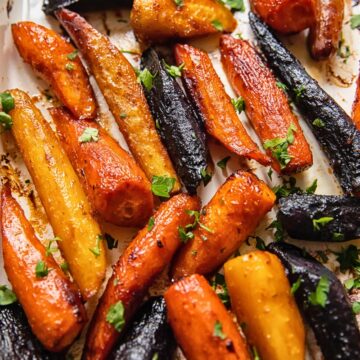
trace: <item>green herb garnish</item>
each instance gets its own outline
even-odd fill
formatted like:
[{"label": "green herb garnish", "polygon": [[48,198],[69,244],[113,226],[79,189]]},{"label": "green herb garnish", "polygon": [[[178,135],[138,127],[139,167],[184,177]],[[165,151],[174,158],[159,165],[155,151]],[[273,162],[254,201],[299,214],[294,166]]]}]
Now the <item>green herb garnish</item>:
[{"label": "green herb garnish", "polygon": [[156,76],[156,73],[154,76],[146,67],[145,69],[139,72],[138,73],[138,82],[143,84],[146,90],[149,91],[152,89],[153,85],[153,81]]},{"label": "green herb garnish", "polygon": [[313,224],[313,227],[315,231],[320,231],[321,227],[323,227],[335,219],[332,217],[323,217],[318,219],[314,219],[312,220]]},{"label": "green herb garnish", "polygon": [[6,285],[0,285],[0,306],[10,305],[11,304],[17,301],[17,298],[13,291],[9,289]]},{"label": "green herb garnish", "polygon": [[96,239],[96,243],[95,247],[91,248],[88,249],[95,255],[95,257],[101,256],[100,255],[100,250],[101,252],[100,245],[100,241],[104,239],[103,238],[102,235],[97,235]]},{"label": "green herb garnish", "polygon": [[76,48],[75,50],[67,55],[67,58],[70,60],[75,60],[77,58],[78,54],[78,50]]},{"label": "green herb garnish", "polygon": [[224,29],[223,24],[218,20],[216,19],[211,22],[211,23],[214,28],[218,31],[222,32]]},{"label": "green herb garnish", "polygon": [[208,172],[207,168],[203,168],[201,171],[201,176],[203,180],[204,186],[205,186],[210,182],[212,178],[212,174],[209,172]]},{"label": "green herb garnish", "polygon": [[315,292],[313,292],[309,295],[308,299],[311,304],[315,306],[320,306],[324,308],[327,300],[330,287],[329,279],[325,276],[321,276],[321,277],[317,285]]},{"label": "green herb garnish", "polygon": [[37,262],[35,269],[35,274],[37,278],[42,278],[47,276],[48,274],[52,269],[49,269],[47,265],[44,261],[41,260]]},{"label": "green herb garnish", "polygon": [[235,109],[239,114],[243,111],[245,110],[245,102],[243,98],[242,97],[238,97],[236,100],[235,98],[231,99],[231,102]]},{"label": "green herb garnish", "polygon": [[231,158],[232,157],[228,156],[226,157],[221,160],[217,162],[217,165],[219,168],[224,170],[226,167],[227,163]]},{"label": "green herb garnish", "polygon": [[118,302],[110,306],[106,316],[106,321],[114,327],[116,331],[120,332],[123,328],[125,324],[125,316],[124,318],[125,313],[125,309],[121,300]]},{"label": "green herb garnish", "polygon": [[183,63],[178,66],[170,65],[163,61],[164,66],[166,71],[170,76],[174,78],[181,77],[183,68],[184,68],[185,64]]},{"label": "green herb garnish", "polygon": [[1,105],[3,112],[7,113],[12,110],[15,106],[14,98],[12,96],[9,92],[5,92],[0,94],[0,99]]},{"label": "green herb garnish", "polygon": [[91,127],[87,127],[79,137],[78,139],[80,143],[95,142],[97,142],[99,139],[99,133],[98,129]]},{"label": "green herb garnish", "polygon": [[294,294],[299,288],[301,284],[302,278],[301,280],[301,276],[299,276],[297,280],[295,280],[297,281],[293,283],[291,287],[291,294]]},{"label": "green herb garnish", "polygon": [[214,329],[213,334],[214,336],[220,338],[222,340],[226,339],[226,335],[223,333],[222,326],[221,322],[217,320],[214,325]]},{"label": "green herb garnish", "polygon": [[153,228],[155,224],[155,220],[153,216],[151,216],[148,222],[147,229],[149,231],[151,231]]},{"label": "green herb garnish", "polygon": [[172,190],[175,184],[175,178],[171,178],[166,176],[155,176],[152,178],[151,189],[154,195],[164,198],[169,198]]},{"label": "green herb garnish", "polygon": [[324,121],[319,118],[317,118],[311,123],[315,126],[321,128],[325,126],[325,125]]},{"label": "green herb garnish", "polygon": [[360,26],[360,14],[356,15],[353,15],[350,20],[350,24],[352,29],[359,28]]}]

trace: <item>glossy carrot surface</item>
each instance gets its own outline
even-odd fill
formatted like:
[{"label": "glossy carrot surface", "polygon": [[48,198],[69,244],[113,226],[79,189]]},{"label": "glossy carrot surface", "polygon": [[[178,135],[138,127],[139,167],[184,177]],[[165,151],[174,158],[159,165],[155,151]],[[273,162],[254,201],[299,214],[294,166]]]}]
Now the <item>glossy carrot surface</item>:
[{"label": "glossy carrot surface", "polygon": [[255,230],[258,224],[268,211],[270,211],[275,201],[275,195],[268,186],[254,175],[248,172],[240,171],[230,176],[227,180],[219,189],[207,205],[202,209],[197,228],[193,232],[194,237],[190,240],[179,251],[173,263],[172,270],[173,277],[177,279],[194,273],[203,274],[210,274],[223,264]]},{"label": "glossy carrot surface", "polygon": [[13,24],[11,28],[14,41],[20,55],[26,63],[30,64],[45,80],[49,82],[53,89],[55,94],[64,105],[78,118],[95,118],[97,110],[97,104],[85,70],[78,56],[75,48],[67,41],[56,32],[41,25],[27,21]]},{"label": "glossy carrot surface", "polygon": [[127,248],[113,268],[113,273],[101,298],[88,332],[84,353],[84,359],[99,360],[106,359],[121,332],[117,331],[106,319],[111,306],[121,301],[124,308],[125,322],[129,321],[138,307],[152,282],[161,272],[169,262],[181,243],[178,228],[184,226],[192,220],[186,210],[199,210],[199,199],[185,194],[179,194],[162,204],[154,215],[153,224],[142,229]]},{"label": "glossy carrot surface", "polygon": [[273,158],[273,166],[276,171],[288,174],[302,171],[312,165],[312,154],[298,121],[297,117],[293,114],[284,91],[280,87],[274,76],[256,51],[248,41],[242,40],[225,35],[221,37],[220,46],[222,61],[229,80],[237,94],[242,96],[245,101],[245,111],[268,153]]},{"label": "glossy carrot surface", "polygon": [[255,142],[250,138],[238,117],[230,98],[226,93],[223,85],[212,64],[208,54],[189,45],[182,45],[178,44],[175,48],[175,55],[178,66],[184,63],[184,68],[182,74],[186,89],[190,97],[194,101],[202,116],[207,132],[225,146],[227,149],[240,156],[249,159],[253,159],[264,165],[270,165],[270,159],[264,154],[259,149]]},{"label": "glossy carrot surface", "polygon": [[198,274],[194,274],[175,283],[167,290],[164,296],[166,301],[169,322],[174,332],[176,339],[184,353],[187,360],[206,360],[211,359],[234,360],[250,360],[251,358],[245,342],[231,316],[205,278]]},{"label": "glossy carrot surface", "polygon": [[[86,312],[77,288],[71,283],[69,278],[58,266],[50,253],[47,257],[45,249],[36,236],[33,229],[16,200],[11,196],[10,187],[4,186],[1,193],[1,226],[3,257],[5,270],[14,291],[25,312],[32,330],[35,335],[49,351],[61,351],[73,342],[82,329],[87,319]],[[36,268],[41,261],[48,273],[42,277],[36,276]]]},{"label": "glossy carrot surface", "polygon": [[[55,122],[61,142],[73,166],[76,171],[96,214],[104,220],[120,226],[143,226],[151,215],[153,210],[153,197],[150,183],[143,172],[138,166],[134,160],[107,132],[94,122],[76,119],[64,108],[52,108],[50,112]],[[95,129],[97,141],[81,142],[81,136],[90,129]]]}]

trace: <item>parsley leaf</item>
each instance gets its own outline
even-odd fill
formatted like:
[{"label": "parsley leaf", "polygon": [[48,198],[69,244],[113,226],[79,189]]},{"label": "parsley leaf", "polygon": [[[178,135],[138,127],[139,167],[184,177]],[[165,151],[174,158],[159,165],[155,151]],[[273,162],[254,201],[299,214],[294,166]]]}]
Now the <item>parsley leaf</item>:
[{"label": "parsley leaf", "polygon": [[334,218],[332,217],[323,217],[318,219],[314,219],[312,220],[313,224],[313,227],[315,231],[320,231],[320,228],[323,227],[330,222],[334,220]]},{"label": "parsley leaf", "polygon": [[325,125],[324,121],[319,118],[317,118],[311,123],[315,126],[320,128],[325,126]]},{"label": "parsley leaf", "polygon": [[321,276],[321,277],[317,285],[315,292],[313,292],[309,295],[308,299],[311,304],[315,306],[319,305],[320,306],[324,308],[326,304],[327,299],[330,287],[329,279],[325,276]]},{"label": "parsley leaf", "polygon": [[356,15],[354,15],[351,17],[350,24],[352,29],[359,28],[360,26],[360,14]]},{"label": "parsley leaf", "polygon": [[37,278],[42,278],[47,276],[48,274],[52,269],[49,269],[47,265],[44,261],[41,260],[37,262],[35,269],[35,274]]},{"label": "parsley leaf", "polygon": [[275,194],[278,200],[281,198],[286,197],[292,194],[299,194],[303,192],[300,188],[296,186],[296,179],[293,177],[289,177],[289,179],[288,180],[284,179],[283,181],[283,185],[274,186],[272,190]]},{"label": "parsley leaf", "polygon": [[3,112],[7,113],[12,110],[15,106],[14,98],[12,96],[9,92],[2,92],[4,93],[0,93],[0,100]]},{"label": "parsley leaf", "polygon": [[100,241],[104,239],[103,238],[102,235],[97,235],[96,239],[96,243],[95,247],[91,248],[88,249],[95,255],[95,257],[101,256],[100,255],[100,250],[101,252],[100,245]]},{"label": "parsley leaf", "polygon": [[63,261],[60,265],[60,267],[63,271],[63,272],[67,273],[65,272],[69,271],[69,267],[68,263],[64,261],[64,263]]},{"label": "parsley leaf", "polygon": [[339,241],[339,242],[344,240],[345,237],[344,234],[338,232],[334,232],[332,235],[332,240],[335,241]]},{"label": "parsley leaf", "polygon": [[314,194],[317,188],[317,179],[315,179],[311,185],[306,189],[306,193],[309,194]]},{"label": "parsley leaf", "polygon": [[261,359],[258,352],[256,347],[254,345],[252,348],[253,356],[253,360],[261,360]]},{"label": "parsley leaf", "polygon": [[302,279],[300,275],[297,280],[295,280],[297,281],[293,283],[291,287],[291,294],[295,294],[295,293],[299,288],[301,284]]},{"label": "parsley leaf", "polygon": [[277,87],[281,89],[285,92],[288,90],[287,86],[283,83],[279,81],[276,82]]},{"label": "parsley leaf", "polygon": [[297,100],[301,97],[302,97],[303,94],[306,89],[307,88],[303,85],[300,86],[294,89],[295,97],[296,95],[296,100]]},{"label": "parsley leaf", "polygon": [[226,167],[227,163],[231,158],[231,156],[228,156],[226,157],[221,160],[217,162],[217,165],[219,168],[224,170]]},{"label": "parsley leaf", "polygon": [[214,28],[218,31],[222,32],[224,29],[223,25],[222,24],[219,20],[216,19],[211,22],[211,23]]},{"label": "parsley leaf", "polygon": [[50,256],[50,254],[52,254],[59,250],[58,247],[52,247],[52,243],[59,241],[62,241],[61,238],[57,237],[54,238],[49,240],[49,242],[45,249],[46,251],[46,256]]},{"label": "parsley leaf", "polygon": [[9,289],[6,285],[0,285],[0,306],[10,305],[11,304],[15,302],[16,302],[17,298],[13,291]]},{"label": "parsley leaf", "polygon": [[340,270],[341,272],[345,272],[348,270],[360,270],[360,261],[359,257],[360,251],[355,245],[352,244],[345,248],[340,252],[335,252],[333,253],[337,256],[336,260],[339,262],[340,266]]},{"label": "parsley leaf", "polygon": [[224,334],[222,330],[222,326],[221,322],[217,320],[215,323],[214,328],[213,335],[216,337],[220,338],[222,340],[226,339],[226,335]]},{"label": "parsley leaf", "polygon": [[105,233],[104,236],[108,249],[111,250],[118,247],[118,240],[117,240],[110,235],[111,234]]},{"label": "parsley leaf", "polygon": [[218,296],[224,305],[226,306],[230,305],[230,298],[228,293],[228,289],[226,284],[224,275],[217,273],[211,283],[211,285],[215,292]]},{"label": "parsley leaf", "polygon": [[245,8],[244,1],[242,0],[221,0],[222,2],[230,7],[230,9],[239,11],[244,12],[245,12]]},{"label": "parsley leaf", "polygon": [[70,60],[75,60],[77,58],[78,54],[78,50],[76,48],[74,51],[68,54],[67,53],[67,58]]},{"label": "parsley leaf", "polygon": [[138,75],[138,82],[143,84],[146,90],[149,91],[152,89],[153,85],[153,81],[156,76],[156,73],[154,76],[146,67],[145,69],[139,72]]},{"label": "parsley leaf", "polygon": [[172,190],[176,181],[175,178],[171,178],[166,176],[153,176],[151,185],[151,189],[154,195],[159,196],[165,198],[169,198]]},{"label": "parsley leaf", "polygon": [[212,178],[212,174],[209,172],[208,172],[207,168],[203,168],[201,171],[201,176],[203,180],[204,186],[205,186],[210,182]]},{"label": "parsley leaf", "polygon": [[171,65],[167,64],[163,59],[163,63],[165,67],[166,72],[172,77],[174,77],[172,78],[181,77],[183,68],[184,68],[185,64],[183,63],[178,66]]},{"label": "parsley leaf", "polygon": [[353,289],[359,289],[360,287],[360,278],[358,277],[356,278],[350,278],[346,280],[344,284],[345,288],[349,291]]},{"label": "parsley leaf", "polygon": [[179,226],[178,229],[179,236],[182,243],[186,243],[190,240],[194,238],[194,236],[193,232],[187,230],[186,228]]},{"label": "parsley leaf", "polygon": [[245,111],[245,102],[243,98],[241,97],[236,98],[238,99],[233,98],[232,97],[231,102],[235,109],[240,115],[242,111]]},{"label": "parsley leaf", "polygon": [[267,173],[268,176],[271,181],[272,181],[272,176],[273,172],[272,168],[270,168]]},{"label": "parsley leaf", "polygon": [[275,220],[265,229],[275,229],[275,234],[274,232],[275,240],[276,241],[283,241],[284,237],[284,232],[283,227],[281,222],[277,220]]},{"label": "parsley leaf", "polygon": [[155,220],[153,216],[151,216],[148,222],[147,229],[149,231],[151,231],[153,228],[155,224]]},{"label": "parsley leaf", "polygon": [[1,111],[0,114],[0,124],[5,128],[3,129],[8,130],[12,127],[13,123],[11,116],[7,114],[6,113]]},{"label": "parsley leaf", "polygon": [[87,127],[83,132],[78,138],[78,139],[80,143],[93,142],[97,142],[99,139],[99,133],[98,129],[91,127]]},{"label": "parsley leaf", "polygon": [[354,302],[352,305],[352,309],[354,313],[355,315],[356,313],[356,315],[360,313],[360,302],[358,301]]},{"label": "parsley leaf", "polygon": [[122,301],[120,301],[110,306],[106,316],[106,321],[114,327],[116,331],[120,332],[123,328],[125,324],[125,316],[124,318],[125,310]]},{"label": "parsley leaf", "polygon": [[174,4],[175,2],[176,6],[181,7],[184,5],[183,2],[183,0],[174,0]]},{"label": "parsley leaf", "polygon": [[66,63],[65,65],[65,69],[68,71],[72,71],[76,68],[75,67],[73,63]]}]

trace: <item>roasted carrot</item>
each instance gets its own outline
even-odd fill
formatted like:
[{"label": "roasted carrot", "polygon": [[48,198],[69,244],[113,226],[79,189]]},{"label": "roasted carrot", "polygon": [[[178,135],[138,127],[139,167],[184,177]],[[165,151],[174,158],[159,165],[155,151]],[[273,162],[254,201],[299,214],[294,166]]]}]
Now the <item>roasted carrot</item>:
[{"label": "roasted carrot", "polygon": [[190,98],[194,101],[202,116],[208,133],[223,144],[227,149],[242,157],[255,160],[264,165],[270,165],[270,159],[260,151],[258,147],[252,140],[246,131],[239,119],[230,98],[226,93],[223,85],[212,64],[208,54],[189,45],[182,45],[178,44],[175,48],[175,56],[178,65],[184,64],[184,68],[182,72],[184,84],[188,93]]},{"label": "roasted carrot", "polygon": [[[76,119],[64,108],[52,108],[50,112],[55,122],[62,145],[79,177],[96,214],[106,221],[122,226],[143,226],[153,212],[153,197],[150,184],[144,173],[138,166],[132,157],[110,136],[98,125],[94,122]],[[81,142],[81,137],[90,129],[94,129],[98,141]]]},{"label": "roasted carrot", "polygon": [[338,47],[344,16],[344,0],[313,0],[314,7],[315,21],[314,25],[311,27],[308,40],[309,40],[310,53],[315,60],[323,60],[328,58],[335,53]]},{"label": "roasted carrot", "polygon": [[315,21],[315,16],[314,11],[313,0],[251,0],[250,2],[254,11],[271,27],[279,32],[286,34],[299,32],[313,25]]},{"label": "roasted carrot", "polygon": [[251,345],[255,346],[260,355],[261,359],[274,360],[290,359],[295,360],[305,360],[305,331],[303,322],[299,311],[283,266],[277,256],[265,251],[255,251],[231,260],[224,265],[226,283],[229,293],[232,307],[237,317],[239,323],[245,324],[244,331]]},{"label": "roasted carrot", "polygon": [[212,272],[222,265],[230,255],[238,249],[242,242],[246,240],[254,231],[261,220],[274,204],[275,200],[275,196],[265,183],[261,181],[254,175],[248,172],[239,171],[228,178],[226,182],[221,186],[214,196],[201,212],[198,222],[197,227],[193,232],[193,238],[187,242],[185,246],[181,248],[173,263],[172,270],[173,277],[176,279],[195,273],[204,274],[208,274]]},{"label": "roasted carrot", "polygon": [[215,0],[190,0],[182,1],[178,3],[173,0],[135,0],[131,12],[131,24],[137,37],[142,43],[163,42],[170,39],[177,38],[188,38],[213,34],[220,31],[231,32],[235,30],[236,26],[236,20],[230,11],[222,4]]},{"label": "roasted carrot", "polygon": [[355,101],[354,100],[352,111],[352,118],[358,130],[360,130],[360,73],[357,81],[357,85]]},{"label": "roasted carrot", "polygon": [[221,301],[203,276],[195,274],[176,282],[167,290],[164,296],[166,301],[168,313],[168,319],[173,330],[177,341],[184,353],[187,360],[206,360],[211,359],[234,360],[238,359],[245,360],[250,360],[251,358],[245,341],[240,334],[235,323]]},{"label": "roasted carrot", "polygon": [[256,51],[247,41],[224,35],[220,41],[220,45],[222,61],[229,80],[236,92],[245,99],[245,111],[268,153],[273,159],[273,166],[275,170],[287,174],[301,171],[312,165],[312,153],[296,117],[291,110],[287,97],[276,81],[274,76]]},{"label": "roasted carrot", "polygon": [[[60,351],[72,343],[83,327],[87,319],[85,310],[77,289],[56,263],[51,254],[46,255],[46,250],[37,238],[31,225],[25,216],[21,208],[11,194],[10,188],[7,184],[1,191],[1,223],[2,245],[5,271],[16,295],[20,302],[25,312],[32,330],[35,335],[49,351]],[[38,269],[40,265],[42,272]]]},{"label": "roasted carrot", "polygon": [[21,90],[11,90],[10,94],[14,98],[15,108],[9,112],[13,122],[11,129],[26,165],[30,173],[55,235],[63,239],[59,244],[62,253],[69,265],[70,271],[81,291],[83,298],[86,300],[96,294],[104,278],[106,266],[105,248],[101,236],[100,227],[91,215],[91,208],[77,176],[53,131],[40,112],[35,106],[29,96]]},{"label": "roasted carrot", "polygon": [[173,191],[178,191],[181,187],[170,159],[155,128],[155,123],[146,102],[141,86],[137,80],[136,74],[132,66],[119,50],[110,42],[108,38],[96,30],[79,15],[66,9],[56,11],[56,16],[78,46],[90,68],[99,86],[120,129],[126,140],[131,152],[150,180],[155,176],[164,176],[176,179]]},{"label": "roasted carrot", "polygon": [[116,306],[124,309],[125,322],[130,320],[137,308],[151,283],[170,261],[180,244],[178,228],[183,227],[192,220],[187,210],[198,210],[200,206],[198,198],[183,194],[179,194],[162,204],[147,226],[141,230],[114,266],[112,275],[108,282],[106,289],[100,301],[88,331],[84,354],[84,359],[91,360],[106,359],[122,329],[119,325],[116,329],[109,318],[112,310]]},{"label": "roasted carrot", "polygon": [[49,82],[58,98],[73,114],[76,118],[93,118],[96,116],[97,104],[85,70],[77,54],[77,50],[67,41],[54,31],[43,26],[32,22],[27,21],[12,24],[12,33],[15,45],[24,61],[32,66],[45,80]]}]

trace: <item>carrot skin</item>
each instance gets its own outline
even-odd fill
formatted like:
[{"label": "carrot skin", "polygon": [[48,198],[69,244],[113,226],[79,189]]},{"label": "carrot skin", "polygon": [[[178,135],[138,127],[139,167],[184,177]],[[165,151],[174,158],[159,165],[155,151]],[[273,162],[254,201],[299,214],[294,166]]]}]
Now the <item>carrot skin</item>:
[{"label": "carrot skin", "polygon": [[20,55],[26,63],[30,64],[34,70],[38,72],[52,87],[56,95],[63,104],[78,118],[86,118],[91,119],[95,117],[97,112],[97,103],[86,72],[78,56],[69,59],[70,54],[74,54],[75,48],[61,36],[54,31],[36,23],[26,21],[17,23],[11,26],[14,42]]},{"label": "carrot skin", "polygon": [[[185,355],[187,360],[206,360],[211,359],[234,360],[250,360],[251,358],[245,341],[240,334],[233,320],[220,300],[203,276],[195,274],[176,282],[167,290],[164,296],[166,301],[168,313],[168,319],[177,340]],[[224,337],[223,340],[215,330],[219,326],[221,327],[221,333]]]},{"label": "carrot skin", "polygon": [[357,85],[355,101],[354,100],[352,111],[352,118],[358,130],[360,130],[360,73],[357,80]]},{"label": "carrot skin", "polygon": [[300,172],[311,166],[313,162],[312,154],[298,121],[297,117],[293,114],[284,91],[278,87],[274,76],[256,51],[248,41],[234,38],[230,36],[222,35],[220,42],[220,46],[222,62],[230,82],[236,93],[244,98],[246,104],[245,109],[246,113],[263,144],[267,141],[279,138],[283,139],[287,137],[288,130],[293,125],[297,129],[293,132],[294,136],[294,142],[288,146],[287,151],[291,161],[285,165],[280,163],[274,155],[271,148],[267,149],[267,154],[273,158],[273,163],[272,165],[275,170],[284,174],[290,174],[296,172]]},{"label": "carrot skin", "polygon": [[111,324],[106,321],[106,316],[111,305],[121,301],[125,309],[125,322],[129,321],[140,304],[148,288],[156,277],[170,261],[181,242],[179,237],[178,228],[191,222],[191,218],[185,210],[199,210],[200,205],[198,197],[191,197],[186,194],[179,194],[162,204],[154,216],[154,226],[150,231],[147,226],[141,230],[125,251],[113,268],[113,273],[109,280],[92,320],[87,336],[84,354],[84,360],[101,360],[106,358],[120,335]]},{"label": "carrot skin", "polygon": [[[16,200],[12,196],[9,188],[6,184],[1,193],[1,228],[4,266],[9,280],[15,293],[25,312],[32,330],[45,348],[51,351],[61,351],[73,342],[82,329],[87,319],[86,312],[81,300],[79,291],[59,267],[51,255],[47,256],[45,249],[36,236],[33,229]],[[35,268],[38,261],[43,261],[50,270],[47,276],[40,278],[36,277]]]},{"label": "carrot skin", "polygon": [[[270,211],[275,201],[275,195],[267,185],[261,181],[254,175],[250,173],[242,171],[241,170],[229,177],[202,211],[199,220],[200,225],[193,232],[194,238],[187,242],[179,251],[172,265],[172,273],[175,280],[195,273],[202,274],[210,274],[223,264],[231,254],[235,252],[239,247],[255,230],[258,224],[268,211]],[[226,231],[224,231],[224,224],[226,224]]]},{"label": "carrot skin", "polygon": [[208,54],[189,45],[182,45],[178,44],[175,48],[175,55],[178,66],[181,64],[185,65],[181,75],[186,89],[190,97],[194,102],[202,116],[207,132],[225,146],[230,151],[242,157],[249,159],[253,159],[264,165],[269,165],[270,161],[269,157],[262,153],[247,133],[237,115],[230,98],[226,93],[223,85],[212,64]]},{"label": "carrot skin", "polygon": [[[61,143],[79,177],[96,214],[104,220],[119,226],[143,226],[151,215],[154,205],[150,182],[131,156],[109,135],[97,123],[74,118],[65,108],[54,108],[49,110],[56,125]],[[99,140],[85,143],[80,143],[79,138],[87,128],[96,128]]]}]

